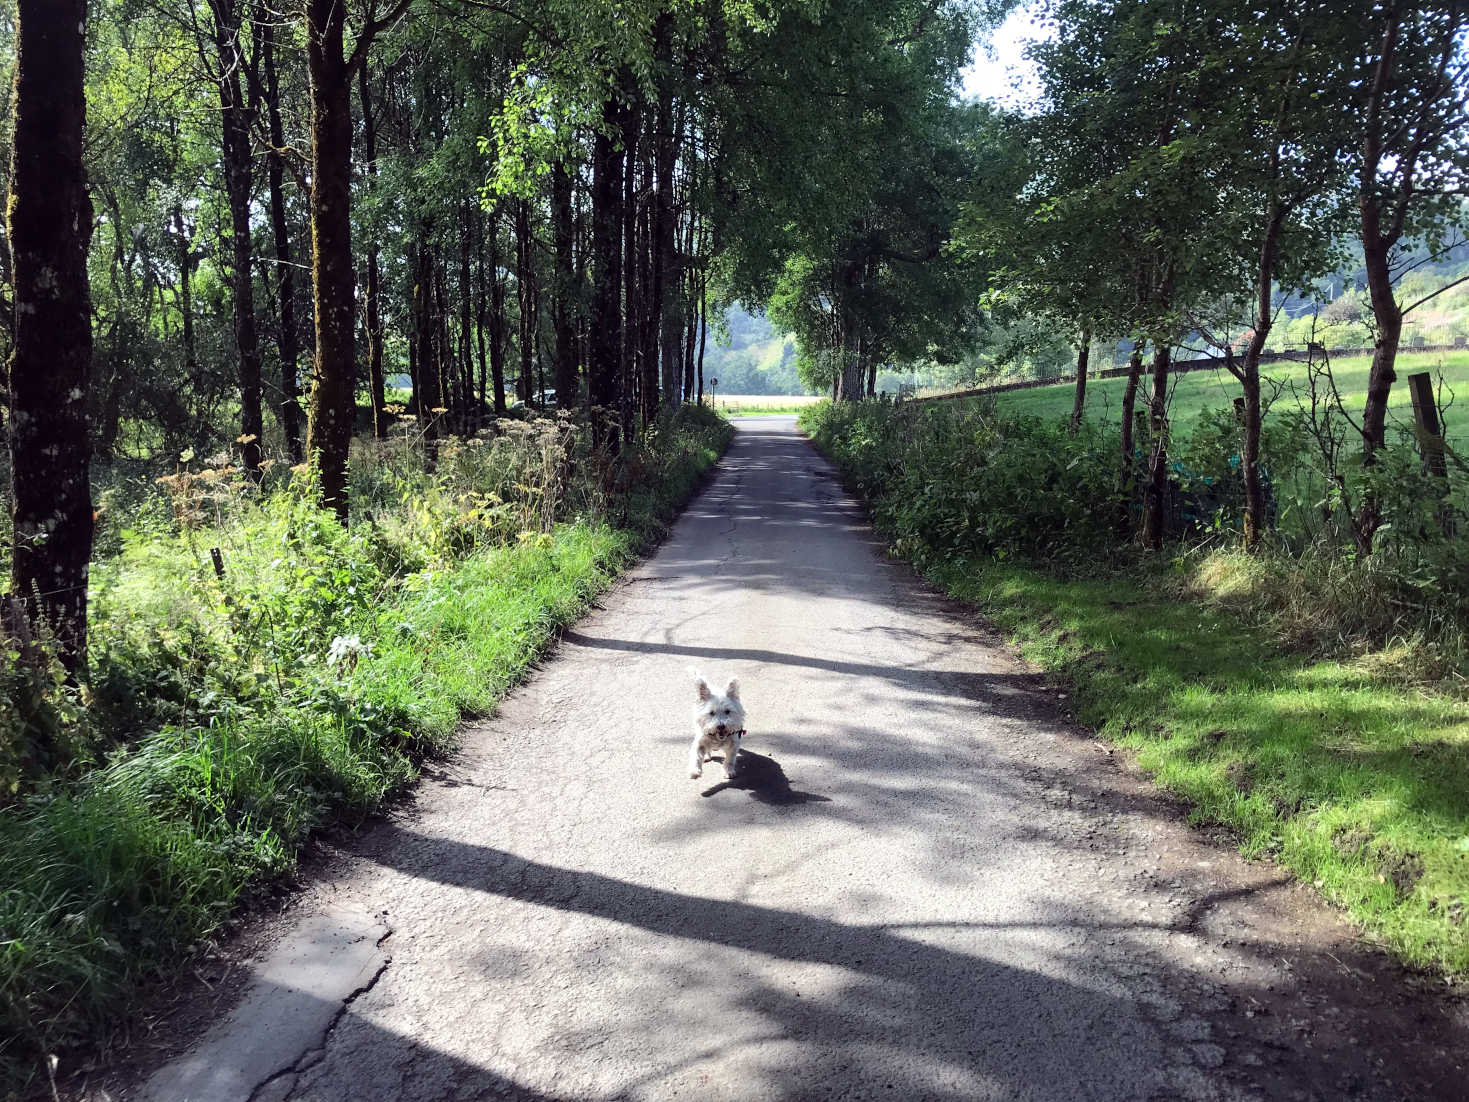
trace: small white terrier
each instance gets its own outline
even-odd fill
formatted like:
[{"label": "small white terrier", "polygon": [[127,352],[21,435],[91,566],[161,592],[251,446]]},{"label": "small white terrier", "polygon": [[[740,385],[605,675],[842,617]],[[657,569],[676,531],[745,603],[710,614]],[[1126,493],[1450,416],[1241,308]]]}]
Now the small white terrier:
[{"label": "small white terrier", "polygon": [[725,778],[732,778],[736,770],[741,738],[745,732],[745,713],[738,694],[739,688],[738,681],[731,678],[722,694],[714,692],[707,677],[697,676],[698,703],[695,714],[696,733],[689,752],[689,772],[691,778],[699,778],[702,774],[704,762],[710,760],[714,751],[719,750],[722,756]]}]

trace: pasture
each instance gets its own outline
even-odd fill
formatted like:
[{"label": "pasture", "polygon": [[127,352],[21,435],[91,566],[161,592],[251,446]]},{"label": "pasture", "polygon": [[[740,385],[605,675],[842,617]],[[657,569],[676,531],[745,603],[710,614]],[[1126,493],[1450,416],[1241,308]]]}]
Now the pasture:
[{"label": "pasture", "polygon": [[[1399,355],[1396,367],[1398,378],[1390,398],[1390,416],[1411,422],[1411,401],[1405,379],[1410,374],[1427,371],[1443,377],[1442,401],[1448,405],[1445,417],[1448,439],[1469,443],[1469,422],[1464,411],[1469,405],[1469,349],[1451,352],[1409,353]],[[1177,432],[1187,433],[1201,411],[1227,407],[1239,393],[1239,384],[1222,365],[1217,369],[1174,375],[1170,383],[1170,413]],[[1004,412],[1029,414],[1047,419],[1067,417],[1071,413],[1075,384],[1069,381],[1046,387],[999,393],[998,406]],[[1371,360],[1369,354],[1333,360],[1332,371],[1346,410],[1356,416],[1365,399]],[[1093,379],[1087,384],[1087,417],[1116,421],[1120,415],[1125,378]],[[1306,365],[1280,362],[1262,367],[1262,377],[1275,381],[1281,388],[1274,403],[1309,402]],[[1146,377],[1139,391],[1140,403],[1152,382]],[[1268,399],[1272,388],[1266,385],[1263,394]]]}]

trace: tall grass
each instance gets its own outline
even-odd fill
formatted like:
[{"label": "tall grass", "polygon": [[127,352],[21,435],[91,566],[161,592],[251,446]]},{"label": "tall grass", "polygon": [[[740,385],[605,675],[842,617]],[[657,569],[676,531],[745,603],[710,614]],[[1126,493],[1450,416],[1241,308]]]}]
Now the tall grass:
[{"label": "tall grass", "polygon": [[[496,434],[440,443],[431,461],[410,432],[386,443],[361,443],[354,457],[353,526],[344,529],[312,499],[304,472],[277,472],[265,493],[240,479],[225,458],[165,476],[166,497],[132,510],[113,536],[115,551],[97,570],[90,681],[82,691],[55,680],[14,686],[1,751],[11,794],[0,817],[0,1083],[19,1090],[50,1054],[80,1052],[106,1035],[140,982],[176,965],[182,951],[213,934],[252,888],[292,868],[303,840],[325,823],[358,820],[415,777],[421,759],[450,747],[460,718],[489,712],[561,626],[574,619],[676,511],[728,441],[729,426],[709,412],[691,409],[661,424],[615,461],[594,449],[584,427],[567,419],[502,423]],[[20,751],[37,723],[45,723],[69,758],[60,768],[38,776]],[[210,549],[222,550],[223,577],[212,568]]]}]

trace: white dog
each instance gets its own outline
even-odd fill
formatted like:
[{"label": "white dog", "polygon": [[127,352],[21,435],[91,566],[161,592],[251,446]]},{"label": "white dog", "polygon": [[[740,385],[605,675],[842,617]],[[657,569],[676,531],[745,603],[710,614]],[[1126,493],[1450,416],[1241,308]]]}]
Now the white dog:
[{"label": "white dog", "polygon": [[704,761],[711,760],[714,750],[720,751],[726,778],[732,778],[736,770],[741,738],[744,734],[745,713],[738,695],[739,689],[738,681],[731,678],[722,694],[714,692],[706,677],[697,676],[698,703],[695,714],[696,733],[689,752],[689,770],[691,778],[699,778],[702,774]]}]

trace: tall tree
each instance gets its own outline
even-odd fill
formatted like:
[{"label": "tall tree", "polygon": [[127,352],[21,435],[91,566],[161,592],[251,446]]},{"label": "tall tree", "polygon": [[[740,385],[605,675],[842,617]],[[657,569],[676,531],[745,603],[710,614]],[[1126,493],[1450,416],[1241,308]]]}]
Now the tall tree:
[{"label": "tall tree", "polygon": [[1224,309],[1252,315],[1243,357],[1235,356],[1237,341],[1228,330],[1216,335],[1207,324],[1194,323],[1224,354],[1227,369],[1240,381],[1242,392],[1241,472],[1245,494],[1243,532],[1246,549],[1258,548],[1265,531],[1266,507],[1259,465],[1262,424],[1260,361],[1276,318],[1278,281],[1301,289],[1340,261],[1331,243],[1343,226],[1339,217],[1352,138],[1339,123],[1349,108],[1344,60],[1353,58],[1357,42],[1334,21],[1321,20],[1311,0],[1275,0],[1264,11],[1239,12],[1214,40],[1214,68],[1220,75],[1219,95],[1200,119],[1200,135],[1237,171],[1226,182],[1227,205],[1223,214],[1238,226],[1237,247],[1254,283],[1253,307],[1239,312],[1229,296]]},{"label": "tall tree", "polygon": [[1437,235],[1454,214],[1462,217],[1461,202],[1469,179],[1469,95],[1469,53],[1464,42],[1469,30],[1469,8],[1461,3],[1411,3],[1405,0],[1368,5],[1365,32],[1371,35],[1372,47],[1360,53],[1364,63],[1358,73],[1357,123],[1361,140],[1359,200],[1362,244],[1370,299],[1378,333],[1361,428],[1368,453],[1384,444],[1387,401],[1395,376],[1394,366],[1405,311],[1396,296],[1393,251],[1406,235]]},{"label": "tall tree", "polygon": [[555,371],[554,375],[557,404],[561,409],[571,409],[577,406],[577,320],[579,299],[574,260],[574,244],[573,177],[564,161],[558,161],[552,169],[552,218],[554,241],[555,275],[553,306],[553,319],[555,334]]},{"label": "tall tree", "polygon": [[299,377],[300,333],[296,313],[296,281],[284,184],[286,151],[281,103],[279,71],[276,58],[274,20],[267,18],[260,22],[262,45],[263,98],[267,114],[267,178],[274,249],[279,319],[277,338],[281,377],[280,419],[292,463],[298,463],[303,459],[302,420]]},{"label": "tall tree", "polygon": [[85,114],[83,49],[87,7],[85,0],[20,0],[14,87],[14,130],[6,227],[11,251],[15,326],[10,364],[10,442],[13,534],[11,596],[22,622],[11,625],[18,631],[50,630],[59,642],[61,660],[74,675],[82,669],[86,655],[88,574],[94,527],[88,464],[87,397],[93,345],[87,255],[93,227],[82,154]]},{"label": "tall tree", "polygon": [[252,49],[245,46],[247,0],[208,0],[215,57],[213,77],[220,103],[222,168],[230,214],[231,276],[234,304],[234,329],[239,365],[242,467],[252,479],[259,480],[262,451],[262,360],[254,308],[252,224],[253,164],[251,132],[259,106],[258,51],[259,35],[251,34]]},{"label": "tall tree", "polygon": [[310,206],[312,227],[314,314],[316,336],[315,371],[308,419],[307,450],[317,464],[323,501],[345,523],[348,516],[348,458],[354,417],[355,347],[355,276],[351,245],[352,76],[364,64],[374,39],[394,24],[409,9],[413,0],[396,0],[383,16],[375,17],[377,6],[369,0],[366,19],[349,56],[346,52],[347,0],[306,0],[307,58],[311,81],[312,185]]},{"label": "tall tree", "polygon": [[[382,320],[378,240],[374,232],[367,252],[366,271],[365,323],[368,346],[368,390],[374,435],[381,440],[387,436],[387,411],[383,361],[384,345],[384,329]],[[368,66],[365,61],[359,69],[359,88],[364,130],[364,160],[369,184],[375,187],[378,174],[376,124],[372,101]]]}]

